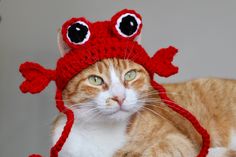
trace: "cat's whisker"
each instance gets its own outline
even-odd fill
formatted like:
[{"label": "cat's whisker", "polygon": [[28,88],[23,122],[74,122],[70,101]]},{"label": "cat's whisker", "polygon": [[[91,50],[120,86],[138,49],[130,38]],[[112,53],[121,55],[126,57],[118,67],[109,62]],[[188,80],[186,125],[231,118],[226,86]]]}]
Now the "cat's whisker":
[{"label": "cat's whisker", "polygon": [[95,107],[93,108],[92,108],[86,111],[79,113],[81,116],[82,114],[85,115],[86,114],[87,115],[91,113],[91,115],[90,116],[86,116],[87,118],[82,120],[81,122],[81,119],[77,118],[76,117],[75,121],[80,123],[80,127],[81,127],[91,120],[93,119],[101,113],[98,113],[98,109]]},{"label": "cat's whisker", "polygon": [[87,102],[76,103],[70,106],[82,106],[91,105],[95,105],[95,102],[91,101]]},{"label": "cat's whisker", "polygon": [[[93,114],[91,115],[95,114],[98,109],[96,107],[92,107],[94,108],[91,108],[87,110],[84,111],[82,110],[81,109],[79,114],[81,114],[78,116],[82,116],[87,115],[91,113]],[[88,117],[92,117],[90,116],[85,116]]]},{"label": "cat's whisker", "polygon": [[[90,113],[88,112],[92,112],[98,109],[95,107],[93,106],[95,105],[88,106],[90,105],[85,106],[87,105],[83,106],[84,107],[80,106],[83,108],[74,108],[74,106],[67,106],[68,109],[72,109],[72,111],[76,111],[80,109],[86,108],[86,107],[89,109],[83,112],[81,112],[78,114],[84,115]],[[59,114],[64,115],[64,113],[66,110],[65,108],[65,110],[59,113]],[[68,123],[72,122],[73,121],[69,121]],[[76,122],[76,119],[75,120]]]},{"label": "cat's whisker", "polygon": [[153,95],[154,96],[161,94],[168,94],[172,95],[185,96],[183,94],[173,93],[175,92],[171,93],[173,92],[161,92],[159,93],[155,91],[147,91],[149,92],[144,92],[140,93],[140,95],[151,96]]},{"label": "cat's whisker", "polygon": [[[157,105],[156,104],[148,104],[148,105],[145,105],[147,107],[147,106],[152,106],[152,107],[155,107],[161,110],[169,112],[170,110],[169,108],[166,108],[167,106],[164,106],[164,107],[160,106],[159,104]],[[165,107],[165,108],[164,107]]]},{"label": "cat's whisker", "polygon": [[[171,104],[168,104],[168,105],[164,103],[158,103],[164,106],[164,107],[168,107],[166,106],[175,108],[177,107]],[[160,107],[160,105],[153,104],[149,104],[146,106],[155,106],[161,108],[159,109],[164,109]],[[166,108],[165,110],[167,110]],[[170,111],[169,109],[168,111]]]},{"label": "cat's whisker", "polygon": [[155,102],[149,101],[147,102],[143,101],[145,102],[139,101],[138,103],[145,105],[155,104],[162,105],[164,106],[165,104],[161,102]]},{"label": "cat's whisker", "polygon": [[78,105],[80,106],[71,106],[67,108],[74,110],[88,109],[94,107],[94,105],[90,105],[82,106]]},{"label": "cat's whisker", "polygon": [[146,101],[138,101],[138,103],[149,104],[160,104],[165,105],[167,104],[161,101],[154,101],[148,100]]},{"label": "cat's whisker", "polygon": [[[163,92],[159,92],[155,90],[151,90],[153,91],[146,91],[141,94],[146,93],[158,94],[162,94],[173,95],[181,96],[185,96],[187,95],[175,92],[167,92],[169,91]],[[153,87],[151,86],[149,85],[149,87]],[[188,96],[189,96],[189,95],[188,94]]]},{"label": "cat's whisker", "polygon": [[143,106],[150,105],[155,105],[164,106],[168,106],[164,103],[160,102],[153,102],[149,101],[151,102],[137,102],[139,103],[145,105]]},{"label": "cat's whisker", "polygon": [[138,97],[137,100],[162,100],[160,98],[152,97]]},{"label": "cat's whisker", "polygon": [[140,111],[135,112],[139,115],[138,116],[142,117],[140,118],[142,119],[146,122],[148,123],[147,119],[145,118],[144,117],[140,112]]},{"label": "cat's whisker", "polygon": [[146,100],[146,101],[150,100],[155,101],[159,101],[164,102],[162,101],[167,102],[174,103],[174,101],[166,99],[156,98],[142,98],[144,99],[140,98],[137,100]]},{"label": "cat's whisker", "polygon": [[[87,120],[83,119],[82,123],[80,123],[80,126],[84,126],[82,125],[88,122],[92,119],[94,119],[94,117],[96,117],[98,113],[97,110],[99,110],[95,107],[96,108],[92,108],[88,110],[78,114],[81,114],[82,116],[86,115],[87,118],[85,119]],[[82,121],[78,118],[77,117],[76,121],[81,122]],[[91,116],[87,116],[89,114],[91,114]]]},{"label": "cat's whisker", "polygon": [[91,105],[95,103],[93,102],[82,102],[80,103],[75,103],[72,105],[69,106],[80,106]]},{"label": "cat's whisker", "polygon": [[137,101],[138,100],[148,100],[158,101],[162,100],[158,97],[138,97]]},{"label": "cat's whisker", "polygon": [[144,109],[148,111],[161,118],[165,120],[170,123],[172,123],[170,120],[165,117],[161,115],[157,112],[144,106],[141,108]]},{"label": "cat's whisker", "polygon": [[157,102],[159,103],[155,102],[149,102],[148,105],[153,104],[151,103],[156,104],[166,106],[167,106],[171,107],[176,108],[176,106],[172,104],[166,104],[166,103],[162,101],[163,102]]},{"label": "cat's whisker", "polygon": [[138,102],[151,102],[155,103],[162,102],[161,99],[148,99],[145,98],[141,99],[137,99]]},{"label": "cat's whisker", "polygon": [[[141,102],[141,104],[143,104],[143,106],[150,106],[150,105],[157,106],[162,109],[163,107],[167,107],[167,105],[164,103],[163,102],[159,102],[157,103],[157,102]],[[140,102],[139,102],[140,103]]]},{"label": "cat's whisker", "polygon": [[139,97],[147,97],[154,96],[152,97],[158,96],[158,93],[152,93],[142,92],[138,94],[141,96]]},{"label": "cat's whisker", "polygon": [[96,107],[95,110],[93,111],[96,111],[92,114],[93,115],[88,117],[90,118],[85,120],[87,121],[85,121],[81,124],[79,125],[83,125],[82,126],[88,122],[93,119],[100,120],[101,117],[104,116],[102,112],[100,112]]},{"label": "cat's whisker", "polygon": [[[152,93],[157,93],[155,94],[162,93],[168,94],[179,95],[183,95],[184,97],[184,94],[181,94],[177,92],[171,92],[167,91],[163,92],[159,92],[155,90],[148,90],[143,92]],[[152,89],[153,89],[153,86],[149,85],[146,86],[149,87]]]},{"label": "cat's whisker", "polygon": [[97,109],[98,116],[96,118],[97,120],[101,120],[99,118],[103,117],[105,115],[103,113],[98,110]]},{"label": "cat's whisker", "polygon": [[[73,99],[62,99],[64,100],[57,99],[53,99],[53,100],[61,102],[60,101],[66,102],[71,101],[73,101]],[[87,99],[91,99],[91,97],[87,97],[82,95],[79,96]]]},{"label": "cat's whisker", "polygon": [[74,108],[77,107],[83,108],[84,106],[84,108],[89,107],[94,107],[94,105],[92,105],[88,103],[89,104],[81,103],[80,104],[68,105],[65,106],[68,108],[60,112],[64,113],[67,109],[73,109],[71,110],[78,109],[80,108]]},{"label": "cat's whisker", "polygon": [[141,103],[145,104],[146,103],[155,103],[153,104],[161,103],[167,105],[164,103],[163,102],[160,98],[141,98],[139,97],[138,99],[130,100],[130,102]]}]

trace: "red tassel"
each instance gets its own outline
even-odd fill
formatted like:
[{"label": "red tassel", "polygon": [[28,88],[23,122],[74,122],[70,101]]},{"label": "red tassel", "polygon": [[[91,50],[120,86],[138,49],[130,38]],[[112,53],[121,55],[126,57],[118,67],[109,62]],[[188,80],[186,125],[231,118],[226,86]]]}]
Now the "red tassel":
[{"label": "red tassel", "polygon": [[174,66],[172,63],[173,59],[175,55],[178,51],[177,49],[171,46],[167,47],[169,48],[163,48],[157,51],[152,58],[152,64],[150,65],[154,65],[152,67],[154,73],[156,73],[160,76],[164,77],[168,77],[177,73],[178,71],[178,67]]},{"label": "red tassel", "polygon": [[60,137],[56,143],[51,149],[50,153],[50,157],[58,157],[58,154],[61,150],[69,135],[74,122],[74,116],[73,111],[66,107],[64,104],[62,96],[62,91],[61,91],[57,89],[56,95],[55,99],[59,101],[56,101],[57,105],[57,107],[60,112],[65,114],[67,118],[67,121],[62,132]]}]

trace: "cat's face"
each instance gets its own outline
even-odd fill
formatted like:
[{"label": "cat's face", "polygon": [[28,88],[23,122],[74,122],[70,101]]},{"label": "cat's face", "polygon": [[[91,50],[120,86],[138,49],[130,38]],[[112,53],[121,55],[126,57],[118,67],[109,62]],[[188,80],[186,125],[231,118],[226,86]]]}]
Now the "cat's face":
[{"label": "cat's face", "polygon": [[69,107],[73,109],[75,114],[80,120],[84,120],[89,122],[109,120],[124,120],[129,118],[132,114],[136,112],[144,105],[145,101],[146,94],[150,87],[150,80],[149,75],[145,69],[140,65],[128,60],[118,59],[105,59],[89,67],[80,73],[71,80],[63,92],[63,97],[65,102]]}]

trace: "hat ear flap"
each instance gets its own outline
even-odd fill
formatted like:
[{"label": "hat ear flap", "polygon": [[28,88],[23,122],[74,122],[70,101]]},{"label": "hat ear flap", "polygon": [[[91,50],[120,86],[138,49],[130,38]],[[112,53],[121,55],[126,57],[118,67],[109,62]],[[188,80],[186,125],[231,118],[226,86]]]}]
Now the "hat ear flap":
[{"label": "hat ear flap", "polygon": [[27,93],[28,92],[32,94],[38,93],[42,91],[43,89],[47,87],[47,86],[51,80],[55,80],[55,71],[51,70],[48,70],[44,68],[40,65],[36,63],[28,62],[24,62],[26,63],[21,64],[19,71],[23,74],[22,75],[25,79],[25,81],[20,85],[20,89],[23,93]]},{"label": "hat ear flap", "polygon": [[168,77],[177,73],[178,73],[178,67],[174,66],[172,63],[173,59],[175,55],[178,51],[175,47],[170,46],[167,48],[163,48],[157,51],[151,59],[152,61],[152,65],[155,65],[152,68],[153,72],[159,75],[160,76],[164,77]]}]

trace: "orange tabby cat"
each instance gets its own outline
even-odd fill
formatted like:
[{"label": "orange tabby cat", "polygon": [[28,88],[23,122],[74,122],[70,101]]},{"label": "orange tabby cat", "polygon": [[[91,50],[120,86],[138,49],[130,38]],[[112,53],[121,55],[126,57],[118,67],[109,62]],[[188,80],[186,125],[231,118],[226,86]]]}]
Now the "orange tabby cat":
[{"label": "orange tabby cat", "polygon": [[[140,65],[128,60],[116,59],[105,59],[91,66],[80,73],[71,80],[63,92],[63,97],[65,102],[74,112],[76,120],[71,132],[59,156],[62,157],[158,157],[193,157],[197,155],[201,144],[201,138],[193,128],[190,123],[176,113],[172,111],[161,102],[158,96],[157,91],[152,89],[147,71]],[[164,85],[170,98],[194,114],[211,135],[211,146],[208,157],[236,157],[236,80],[212,79],[201,79],[180,83]],[[52,135],[53,143],[55,143],[60,135],[66,120],[65,115],[59,115],[54,122]]]}]

